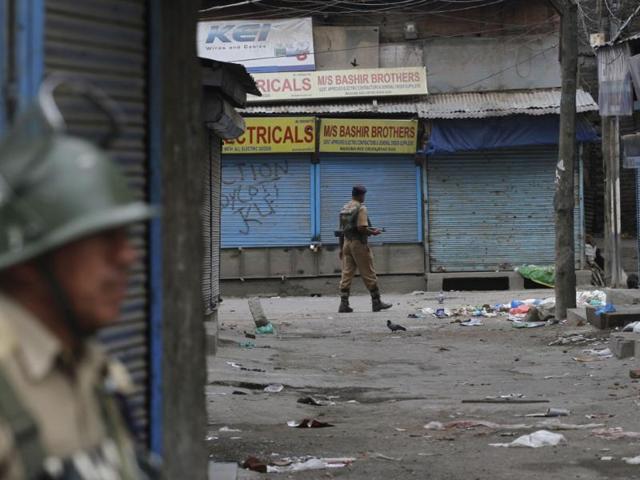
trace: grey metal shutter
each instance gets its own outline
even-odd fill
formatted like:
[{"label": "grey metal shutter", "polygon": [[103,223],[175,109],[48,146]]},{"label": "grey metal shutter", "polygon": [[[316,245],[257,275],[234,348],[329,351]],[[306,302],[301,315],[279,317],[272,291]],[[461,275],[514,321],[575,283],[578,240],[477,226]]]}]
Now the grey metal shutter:
[{"label": "grey metal shutter", "polygon": [[[46,0],[45,35],[44,49],[46,73],[60,72],[89,81],[103,89],[123,110],[127,123],[121,136],[111,148],[111,154],[123,168],[138,198],[147,199],[147,84],[147,13],[145,0],[74,0]],[[148,286],[147,231],[146,225],[137,225],[133,230],[134,242],[140,253],[140,259],[132,273],[126,301],[118,324],[101,332],[100,337],[110,352],[126,364],[136,384],[135,393],[129,400],[141,440],[148,437],[148,381],[149,377],[148,344]],[[71,97],[61,102],[72,134],[94,137],[101,131],[100,119],[87,114],[86,106]]]},{"label": "grey metal shutter", "polygon": [[222,194],[221,198],[222,218],[222,248],[237,247],[294,246],[308,244],[313,236],[311,224],[311,171],[313,167],[308,156],[304,155],[224,155],[222,161]]},{"label": "grey metal shutter", "polygon": [[211,133],[209,137],[209,160],[206,167],[206,173],[203,177],[205,182],[205,200],[202,211],[203,222],[204,250],[203,295],[204,296],[206,313],[210,314],[217,308],[220,294],[219,282],[220,274],[220,208],[221,186],[221,140],[215,135]]},{"label": "grey metal shutter", "polygon": [[420,243],[420,235],[422,214],[418,203],[419,185],[419,171],[412,156],[367,156],[325,155],[320,157],[320,229],[322,243],[338,243],[333,233],[338,227],[338,216],[342,206],[350,200],[352,188],[355,184],[364,184],[368,190],[366,203],[371,221],[375,226],[384,227],[387,231],[380,236],[371,238],[372,243]]},{"label": "grey metal shutter", "polygon": [[636,169],[636,209],[637,227],[638,231],[637,232],[637,245],[638,273],[640,276],[640,176],[638,171]]},{"label": "grey metal shutter", "polygon": [[216,138],[212,146],[211,161],[211,217],[212,221],[211,230],[211,246],[212,250],[211,257],[211,267],[212,277],[211,284],[212,308],[216,308],[218,304],[220,295],[220,254],[221,232],[221,143],[220,139]]},{"label": "grey metal shutter", "polygon": [[[491,271],[508,269],[523,264],[549,265],[555,262],[555,237],[553,200],[555,187],[555,169],[558,157],[557,149],[550,147],[525,147],[527,148],[468,152],[427,158],[428,208],[428,230],[431,271]],[[580,207],[575,212],[577,253],[581,251],[582,239],[580,223]]]}]

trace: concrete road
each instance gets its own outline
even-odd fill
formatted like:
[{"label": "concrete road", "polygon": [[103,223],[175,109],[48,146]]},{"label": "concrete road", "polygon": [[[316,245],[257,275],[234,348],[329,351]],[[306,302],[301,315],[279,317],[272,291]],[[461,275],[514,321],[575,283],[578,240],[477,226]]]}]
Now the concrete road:
[{"label": "concrete road", "polygon": [[[369,299],[362,296],[351,300],[358,313],[337,315],[337,298],[287,298],[263,300],[263,307],[277,328],[277,335],[256,339],[257,349],[243,349],[238,344],[247,340],[242,331],[254,331],[246,300],[226,299],[222,305],[219,355],[209,360],[208,410],[210,419],[208,445],[214,461],[241,462],[251,455],[271,459],[295,456],[356,457],[349,468],[277,474],[242,473],[242,478],[366,479],[503,480],[631,479],[640,477],[640,465],[627,465],[621,458],[640,456],[640,440],[612,440],[596,438],[590,429],[559,432],[566,436],[566,445],[536,449],[491,447],[490,443],[503,443],[539,429],[534,427],[516,431],[480,428],[435,431],[423,428],[431,421],[484,420],[502,424],[532,424],[540,420],[523,417],[555,406],[572,410],[570,416],[559,419],[566,424],[598,423],[640,433],[639,382],[629,379],[629,370],[640,366],[635,360],[608,359],[581,364],[573,359],[592,346],[547,346],[559,336],[576,331],[604,337],[594,346],[603,346],[608,335],[588,327],[550,326],[534,329],[514,329],[505,318],[485,319],[482,327],[462,327],[448,319],[411,319],[406,317],[418,307],[437,307],[434,294],[387,297],[395,307],[386,313],[371,314]],[[449,293],[445,306],[506,302],[514,298],[544,297],[553,293],[549,290],[518,292]],[[517,393],[530,400],[549,400],[540,404],[469,404],[462,401]],[[287,427],[287,421],[313,417],[335,426],[321,429],[296,429]],[[298,399],[310,395],[331,400],[332,406],[313,406],[296,403]],[[384,324],[389,319],[408,328],[407,333],[391,334]],[[286,386],[281,393],[263,393],[264,385],[278,383]]]}]

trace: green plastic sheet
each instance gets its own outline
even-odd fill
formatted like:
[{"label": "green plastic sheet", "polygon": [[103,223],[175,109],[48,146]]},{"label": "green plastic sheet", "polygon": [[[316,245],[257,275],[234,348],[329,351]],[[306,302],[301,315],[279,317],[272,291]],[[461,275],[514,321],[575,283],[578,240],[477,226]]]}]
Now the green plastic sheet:
[{"label": "green plastic sheet", "polygon": [[553,288],[555,284],[555,266],[550,266],[525,265],[518,268],[517,272],[525,278],[544,286]]}]

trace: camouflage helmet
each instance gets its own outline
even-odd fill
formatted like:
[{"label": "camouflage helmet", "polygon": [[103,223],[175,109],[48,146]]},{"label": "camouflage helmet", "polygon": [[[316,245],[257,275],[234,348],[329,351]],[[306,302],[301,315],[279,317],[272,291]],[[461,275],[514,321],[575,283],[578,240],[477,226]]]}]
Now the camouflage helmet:
[{"label": "camouflage helmet", "polygon": [[[154,213],[152,207],[142,201],[134,199],[123,175],[102,148],[87,140],[64,133],[64,123],[53,97],[52,82],[45,82],[37,101],[31,109],[22,115],[0,145],[0,270],[37,257],[68,243],[98,232],[127,225],[150,218]],[[106,112],[105,99],[91,90],[92,98]]]}]

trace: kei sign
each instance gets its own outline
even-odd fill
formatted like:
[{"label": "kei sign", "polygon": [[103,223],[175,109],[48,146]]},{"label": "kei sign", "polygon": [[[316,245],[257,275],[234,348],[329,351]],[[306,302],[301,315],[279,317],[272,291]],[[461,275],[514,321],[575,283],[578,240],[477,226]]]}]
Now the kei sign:
[{"label": "kei sign", "polygon": [[245,66],[249,72],[269,72],[315,70],[314,48],[311,17],[301,19],[202,21],[198,23],[197,38],[198,56],[205,58],[227,62],[239,63]]}]

